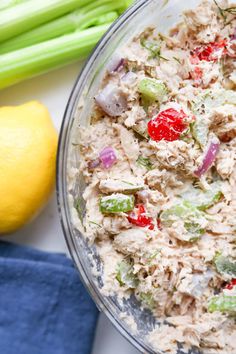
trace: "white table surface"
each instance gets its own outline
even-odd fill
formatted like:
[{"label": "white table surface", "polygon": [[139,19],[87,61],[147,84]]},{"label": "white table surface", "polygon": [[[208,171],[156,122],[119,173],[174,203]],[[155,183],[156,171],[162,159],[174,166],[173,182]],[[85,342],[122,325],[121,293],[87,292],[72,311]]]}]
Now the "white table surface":
[{"label": "white table surface", "polygon": [[[66,104],[75,80],[81,67],[81,64],[73,64],[68,67],[61,69],[17,85],[7,89],[0,91],[0,106],[7,105],[17,105],[35,99],[40,101],[47,106],[51,114],[56,127],[59,131]],[[47,251],[63,252],[67,251],[58,215],[55,196],[54,196],[39,217],[20,231],[6,238],[6,239],[22,244],[29,245],[33,247]],[[100,315],[94,346],[93,354],[138,354],[139,352],[132,347],[113,327],[105,317],[104,315]]]}]

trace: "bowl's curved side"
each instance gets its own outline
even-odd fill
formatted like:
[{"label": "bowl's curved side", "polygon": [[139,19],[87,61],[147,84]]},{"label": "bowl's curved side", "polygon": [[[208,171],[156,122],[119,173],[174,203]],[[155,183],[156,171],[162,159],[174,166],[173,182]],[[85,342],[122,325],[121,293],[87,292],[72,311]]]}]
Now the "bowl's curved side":
[{"label": "bowl's curved side", "polygon": [[119,318],[111,310],[111,306],[110,302],[105,300],[102,296],[94,282],[90,279],[91,277],[86,267],[83,259],[81,259],[81,253],[78,246],[78,238],[79,238],[83,248],[88,246],[83,242],[84,236],[79,232],[74,230],[71,221],[70,207],[67,198],[68,194],[67,171],[68,156],[70,149],[70,137],[71,133],[77,113],[77,108],[79,105],[79,100],[89,88],[86,88],[86,83],[90,74],[90,69],[94,64],[110,41],[113,36],[119,31],[121,24],[124,25],[131,20],[135,13],[148,5],[152,0],[140,0],[117,20],[100,41],[89,58],[83,70],[77,79],[68,102],[65,112],[60,133],[57,158],[57,197],[59,214],[66,242],[71,256],[83,282],[100,311],[104,313],[125,338],[129,340],[137,349],[143,352],[144,350],[154,354],[154,352],[143,343],[139,343],[138,338],[134,338],[126,327],[121,325]]}]

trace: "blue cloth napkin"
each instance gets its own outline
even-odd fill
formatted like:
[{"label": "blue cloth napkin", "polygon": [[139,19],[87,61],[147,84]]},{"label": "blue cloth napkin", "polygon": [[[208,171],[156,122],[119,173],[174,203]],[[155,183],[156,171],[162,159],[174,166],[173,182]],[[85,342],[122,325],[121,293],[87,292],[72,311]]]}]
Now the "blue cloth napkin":
[{"label": "blue cloth napkin", "polygon": [[39,251],[6,242],[0,242],[0,354],[90,354],[92,347],[98,312],[93,302],[87,293],[80,280],[77,272],[74,268],[72,262],[62,254],[52,254]]}]

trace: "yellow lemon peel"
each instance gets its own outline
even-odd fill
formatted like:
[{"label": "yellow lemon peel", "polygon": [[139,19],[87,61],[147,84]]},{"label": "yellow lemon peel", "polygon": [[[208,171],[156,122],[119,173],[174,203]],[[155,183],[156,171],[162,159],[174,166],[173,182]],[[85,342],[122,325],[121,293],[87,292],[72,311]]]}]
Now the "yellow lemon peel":
[{"label": "yellow lemon peel", "polygon": [[58,138],[57,133],[53,125],[48,111],[46,107],[36,101],[32,101],[20,106],[12,107],[4,107],[0,108],[0,234],[10,233],[18,229],[31,220],[47,201],[53,189],[55,178],[56,154]]}]

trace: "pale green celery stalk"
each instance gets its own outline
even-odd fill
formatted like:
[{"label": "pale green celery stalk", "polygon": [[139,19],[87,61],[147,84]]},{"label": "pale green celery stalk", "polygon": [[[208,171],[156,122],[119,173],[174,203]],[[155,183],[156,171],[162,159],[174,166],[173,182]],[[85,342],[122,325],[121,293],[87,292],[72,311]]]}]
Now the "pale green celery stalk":
[{"label": "pale green celery stalk", "polygon": [[57,68],[69,63],[85,58],[90,52],[102,36],[108,29],[111,24],[89,28],[83,31],[77,31],[71,34],[54,39],[46,42],[22,49],[6,54],[0,56],[0,89],[7,87],[21,81],[43,73],[55,68]]},{"label": "pale green celery stalk", "polygon": [[0,0],[0,11],[5,9],[16,5],[24,2],[28,1],[30,0]]},{"label": "pale green celery stalk", "polygon": [[[0,54],[2,54],[26,47],[52,39],[75,31],[76,30],[81,30],[89,27],[93,25],[99,25],[112,22],[119,16],[112,11],[119,9],[124,4],[124,0],[115,1],[113,0],[97,0],[71,13],[34,29],[28,32],[22,34],[2,43],[0,46]],[[107,19],[104,15],[110,13]]]},{"label": "pale green celery stalk", "polygon": [[123,1],[126,3],[124,4],[123,8],[120,9],[119,14],[123,14],[121,13],[123,12],[129,7],[134,4],[136,0],[127,0]]},{"label": "pale green celery stalk", "polygon": [[[124,0],[102,0],[104,1],[99,1],[99,6],[96,6],[96,2],[91,3],[93,4],[88,5],[87,9],[90,7],[89,11],[85,11],[85,7],[81,9],[84,13],[83,14],[82,21],[79,21],[79,17],[78,20],[77,25],[78,25],[77,29],[84,29],[97,24],[100,20],[104,20],[106,14],[113,12],[119,11],[122,6],[123,8],[124,4]],[[78,13],[79,15],[79,10]]]},{"label": "pale green celery stalk", "polygon": [[112,11],[110,12],[105,14],[93,20],[93,21],[91,20],[84,29],[85,29],[92,26],[99,26],[105,24],[114,22],[119,16],[118,12],[114,11]]},{"label": "pale green celery stalk", "polygon": [[8,39],[27,31],[40,25],[74,10],[91,2],[92,0],[30,0],[9,8],[8,8],[0,12],[0,42]]}]

